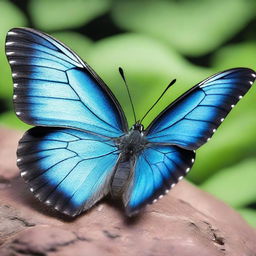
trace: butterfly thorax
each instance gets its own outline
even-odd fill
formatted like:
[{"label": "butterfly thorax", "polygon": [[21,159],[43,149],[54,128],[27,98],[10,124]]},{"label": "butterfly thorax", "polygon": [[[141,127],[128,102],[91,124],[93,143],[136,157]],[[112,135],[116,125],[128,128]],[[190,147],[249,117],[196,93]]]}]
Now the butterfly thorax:
[{"label": "butterfly thorax", "polygon": [[133,173],[132,172],[136,158],[136,155],[140,153],[144,149],[146,148],[148,143],[144,135],[143,130],[143,126],[139,127],[135,127],[135,124],[130,131],[122,137],[118,138],[116,143],[118,148],[120,151],[120,155],[119,160],[115,168],[115,172],[112,179],[111,188],[111,195],[114,197],[122,197],[123,193],[129,184],[129,180],[131,179]]},{"label": "butterfly thorax", "polygon": [[127,155],[127,154],[131,156],[134,155],[144,149],[147,144],[147,141],[144,135],[143,130],[140,130],[132,128],[128,133],[121,137],[117,139],[117,146],[121,153],[122,154]]}]

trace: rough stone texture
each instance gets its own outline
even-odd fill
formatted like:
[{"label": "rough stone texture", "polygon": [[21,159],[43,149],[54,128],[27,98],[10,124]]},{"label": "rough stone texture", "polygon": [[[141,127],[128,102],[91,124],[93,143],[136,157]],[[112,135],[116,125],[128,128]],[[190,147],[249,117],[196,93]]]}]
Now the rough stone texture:
[{"label": "rough stone texture", "polygon": [[183,181],[166,196],[155,204],[147,207],[139,217],[132,219],[125,218],[121,208],[111,202],[103,201],[87,213],[75,219],[70,219],[47,208],[37,201],[27,189],[23,181],[19,176],[19,172],[15,165],[16,158],[15,154],[17,142],[21,136],[19,132],[0,129],[0,256],[22,256],[27,255],[46,256],[73,256],[87,255],[91,256],[106,255],[120,255],[163,256],[167,255],[188,256],[209,256],[213,255],[219,256],[228,255],[237,256],[256,256],[256,231],[247,225],[245,221],[233,209],[187,182]]}]

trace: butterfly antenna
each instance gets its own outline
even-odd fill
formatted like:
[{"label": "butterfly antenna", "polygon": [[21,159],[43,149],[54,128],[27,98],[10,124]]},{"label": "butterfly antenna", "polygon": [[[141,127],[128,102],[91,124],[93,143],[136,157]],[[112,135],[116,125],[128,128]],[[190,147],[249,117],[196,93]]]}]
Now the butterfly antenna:
[{"label": "butterfly antenna", "polygon": [[169,85],[168,85],[160,96],[156,101],[145,114],[140,121],[141,124],[144,119],[148,114],[155,106],[160,100],[166,92],[176,81],[176,79],[175,79],[171,81]]},{"label": "butterfly antenna", "polygon": [[125,78],[123,69],[120,67],[119,68],[119,72],[123,80],[127,90],[129,98],[132,108],[135,122],[135,124],[137,120],[134,107],[133,103],[129,89],[129,88],[128,86]]}]

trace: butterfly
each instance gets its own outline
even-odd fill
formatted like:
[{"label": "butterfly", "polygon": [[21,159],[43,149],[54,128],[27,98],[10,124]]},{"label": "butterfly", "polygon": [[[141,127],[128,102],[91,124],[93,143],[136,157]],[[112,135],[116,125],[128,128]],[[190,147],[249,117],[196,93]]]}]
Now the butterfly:
[{"label": "butterfly", "polygon": [[60,212],[70,216],[76,216],[89,209],[105,196],[109,194],[114,198],[122,201],[127,216],[132,216],[147,204],[154,202],[168,192],[189,172],[195,160],[195,151],[210,139],[229,112],[251,87],[256,77],[256,72],[247,68],[233,68],[214,75],[199,83],[172,103],[157,116],[146,130],[139,120],[129,129],[125,115],[118,101],[108,87],[95,72],[70,49],[62,43],[47,34],[28,28],[14,28],[8,32],[6,43],[6,54],[11,67],[14,86],[14,94],[13,98],[16,114],[23,122],[35,126],[26,132],[20,141],[17,151],[17,164],[25,181],[36,198]]}]

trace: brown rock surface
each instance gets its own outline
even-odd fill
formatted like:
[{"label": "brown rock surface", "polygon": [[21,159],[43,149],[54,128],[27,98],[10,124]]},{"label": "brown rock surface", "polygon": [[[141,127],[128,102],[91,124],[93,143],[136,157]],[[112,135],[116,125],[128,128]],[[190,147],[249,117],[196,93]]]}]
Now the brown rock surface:
[{"label": "brown rock surface", "polygon": [[66,256],[131,255],[163,256],[167,255],[182,256],[216,256],[230,255],[235,256],[256,256],[256,231],[247,225],[245,221],[233,209],[187,182],[183,181],[166,196],[155,204],[147,207],[145,211],[137,218],[130,220],[125,218],[121,209],[110,202],[103,201],[90,211],[75,219],[70,219],[50,210],[35,200],[33,196],[26,188],[25,184],[19,176],[19,172],[15,165],[16,158],[15,154],[17,142],[22,133],[0,129],[0,256],[22,256],[26,255],[47,256]]}]

